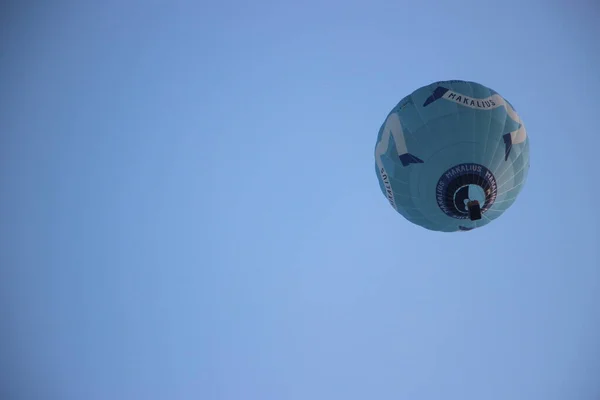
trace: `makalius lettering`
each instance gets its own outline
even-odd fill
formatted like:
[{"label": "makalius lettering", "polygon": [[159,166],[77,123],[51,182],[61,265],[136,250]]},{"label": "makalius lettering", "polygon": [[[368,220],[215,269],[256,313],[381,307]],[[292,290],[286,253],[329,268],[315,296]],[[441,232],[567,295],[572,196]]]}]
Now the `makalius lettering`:
[{"label": "makalius lettering", "polygon": [[462,164],[464,165],[457,166],[447,171],[445,175],[447,179],[449,179],[455,176],[465,174],[467,173],[480,174],[482,173],[482,169],[481,165],[473,164]]},{"label": "makalius lettering", "polygon": [[433,92],[432,95],[427,98],[423,105],[425,107],[437,100],[443,99],[457,103],[470,108],[486,110],[496,108],[501,106],[505,106],[505,101],[498,93],[485,98],[475,98],[462,94],[439,85]]},{"label": "makalius lettering", "polygon": [[486,171],[484,177],[484,179],[488,182],[490,187],[487,189],[486,194],[490,196],[490,203],[494,203],[497,196],[497,183],[495,178],[490,171]]},{"label": "makalius lettering", "polygon": [[442,180],[440,180],[437,185],[436,190],[436,197],[438,204],[444,213],[448,213],[449,211],[446,206],[444,201],[446,195],[445,190],[446,184],[447,183]]},{"label": "makalius lettering", "polygon": [[381,178],[384,185],[386,197],[392,206],[392,207],[396,208],[393,192],[388,176],[384,168],[381,168],[380,171]]},{"label": "makalius lettering", "polygon": [[475,99],[462,95],[458,94],[454,92],[449,92],[447,99],[455,101],[455,102],[475,108],[486,109],[490,109],[496,107],[496,101],[495,103],[492,97],[485,99]]}]

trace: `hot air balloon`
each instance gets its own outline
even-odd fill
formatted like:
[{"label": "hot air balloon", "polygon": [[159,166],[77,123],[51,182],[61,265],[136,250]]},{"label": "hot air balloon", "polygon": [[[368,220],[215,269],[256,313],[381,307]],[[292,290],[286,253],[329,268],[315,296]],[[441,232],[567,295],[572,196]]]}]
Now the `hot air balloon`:
[{"label": "hot air balloon", "polygon": [[418,89],[401,100],[390,112],[379,130],[375,150],[375,166],[381,190],[393,208],[409,221],[426,229],[445,232],[468,231],[486,225],[503,214],[515,201],[526,181],[529,168],[529,143],[524,124],[512,104],[493,90],[478,83],[458,80],[436,82]]}]

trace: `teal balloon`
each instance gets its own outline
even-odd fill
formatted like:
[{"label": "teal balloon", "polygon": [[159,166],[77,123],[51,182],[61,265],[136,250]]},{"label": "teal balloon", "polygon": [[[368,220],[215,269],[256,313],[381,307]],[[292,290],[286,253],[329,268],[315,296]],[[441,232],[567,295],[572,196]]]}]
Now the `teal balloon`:
[{"label": "teal balloon", "polygon": [[381,190],[393,208],[410,222],[430,230],[446,232],[467,231],[483,226],[500,217],[515,201],[526,181],[529,169],[529,142],[524,123],[511,103],[494,90],[475,82],[451,80],[436,82],[418,89],[401,100],[390,112],[380,128],[375,148],[375,167]]}]

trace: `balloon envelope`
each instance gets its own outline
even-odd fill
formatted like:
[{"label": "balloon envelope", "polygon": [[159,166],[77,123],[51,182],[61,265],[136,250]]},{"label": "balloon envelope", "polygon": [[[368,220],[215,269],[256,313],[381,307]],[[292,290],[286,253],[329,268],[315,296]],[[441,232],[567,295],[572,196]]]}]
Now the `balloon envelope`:
[{"label": "balloon envelope", "polygon": [[391,110],[379,131],[375,148],[375,166],[381,190],[393,208],[408,220],[427,229],[447,232],[466,231],[483,226],[502,215],[514,202],[526,181],[529,168],[529,142],[524,124],[513,106],[495,91],[475,82],[452,80],[436,82],[420,88],[404,98]]}]

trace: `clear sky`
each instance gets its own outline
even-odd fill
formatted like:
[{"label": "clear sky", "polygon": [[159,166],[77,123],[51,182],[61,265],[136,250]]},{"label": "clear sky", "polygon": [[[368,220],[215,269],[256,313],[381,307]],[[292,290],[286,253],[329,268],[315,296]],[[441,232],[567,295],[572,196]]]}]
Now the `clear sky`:
[{"label": "clear sky", "polygon": [[[600,396],[600,219],[594,202],[599,197],[600,29],[600,7],[592,1],[390,1],[213,1],[76,0],[3,3],[0,22],[0,399],[30,400],[597,400]],[[473,232],[448,234],[431,232],[409,223],[392,209],[378,187],[373,154],[377,132],[390,109],[405,95],[426,84],[443,79],[469,79],[496,89],[517,108],[527,127],[532,147],[529,180],[515,204],[497,221]]]}]

